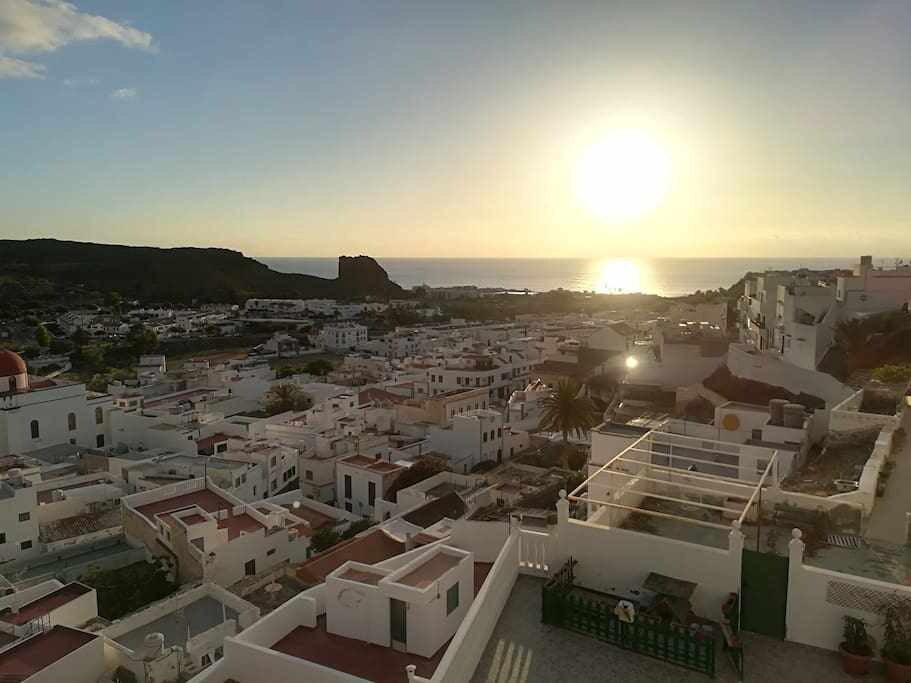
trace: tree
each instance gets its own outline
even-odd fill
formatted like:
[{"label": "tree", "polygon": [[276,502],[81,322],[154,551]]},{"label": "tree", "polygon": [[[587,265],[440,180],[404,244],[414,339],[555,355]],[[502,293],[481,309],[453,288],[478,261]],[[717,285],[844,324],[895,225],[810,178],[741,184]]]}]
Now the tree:
[{"label": "tree", "polygon": [[867,323],[863,319],[857,318],[854,318],[840,322],[836,327],[835,334],[837,343],[850,354],[858,353],[863,350],[869,337],[869,331]]},{"label": "tree", "polygon": [[36,329],[35,334],[35,339],[40,348],[46,348],[50,345],[51,341],[51,337],[48,331],[43,325],[39,324]]},{"label": "tree", "polygon": [[575,435],[583,439],[595,424],[595,413],[593,405],[589,398],[581,395],[579,384],[572,380],[562,380],[543,402],[544,412],[540,421],[539,428],[544,431],[561,433],[564,442],[568,441],[570,435]]},{"label": "tree", "polygon": [[284,412],[305,410],[310,407],[311,403],[310,397],[306,394],[296,385],[289,383],[281,383],[273,386],[266,393],[264,398],[267,412],[273,415]]},{"label": "tree", "polygon": [[339,534],[331,527],[321,527],[313,532],[310,541],[310,547],[317,553],[321,552],[335,545],[339,540]]},{"label": "tree", "polygon": [[127,342],[136,355],[148,353],[156,348],[158,344],[158,339],[155,332],[141,323],[136,323],[131,327],[126,339]]},{"label": "tree", "polygon": [[334,365],[325,359],[318,359],[308,362],[305,366],[305,371],[309,374],[320,376],[324,376],[334,369]]}]

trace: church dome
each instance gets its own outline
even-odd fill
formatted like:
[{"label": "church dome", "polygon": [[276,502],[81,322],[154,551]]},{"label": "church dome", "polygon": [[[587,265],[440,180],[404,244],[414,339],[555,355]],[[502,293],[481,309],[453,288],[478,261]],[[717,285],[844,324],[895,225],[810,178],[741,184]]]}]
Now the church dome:
[{"label": "church dome", "polygon": [[27,375],[28,372],[26,362],[17,354],[8,350],[0,350],[0,377],[9,377]]}]

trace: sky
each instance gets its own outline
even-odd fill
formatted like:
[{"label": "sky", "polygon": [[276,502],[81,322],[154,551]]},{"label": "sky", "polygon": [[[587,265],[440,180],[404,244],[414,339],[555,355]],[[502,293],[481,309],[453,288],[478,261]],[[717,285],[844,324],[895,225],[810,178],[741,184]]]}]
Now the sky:
[{"label": "sky", "polygon": [[[911,160],[911,6],[909,0],[598,1],[376,0],[226,0],[222,2],[123,0],[0,0],[0,238],[42,237],[157,246],[221,246],[256,256],[335,256],[346,252],[388,256],[526,257],[531,256],[791,256],[908,255]],[[672,169],[668,191],[655,211],[619,221],[606,220],[579,199],[579,160],[605,135],[618,128],[645,131],[665,149]]]}]

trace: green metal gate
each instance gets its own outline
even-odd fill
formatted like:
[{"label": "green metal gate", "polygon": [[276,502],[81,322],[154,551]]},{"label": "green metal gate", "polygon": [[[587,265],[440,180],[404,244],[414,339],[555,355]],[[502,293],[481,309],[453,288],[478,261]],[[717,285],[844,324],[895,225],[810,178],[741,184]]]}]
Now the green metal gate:
[{"label": "green metal gate", "polygon": [[741,607],[740,616],[742,629],[780,639],[785,638],[789,558],[770,553],[764,553],[745,549],[743,553],[741,587]]}]

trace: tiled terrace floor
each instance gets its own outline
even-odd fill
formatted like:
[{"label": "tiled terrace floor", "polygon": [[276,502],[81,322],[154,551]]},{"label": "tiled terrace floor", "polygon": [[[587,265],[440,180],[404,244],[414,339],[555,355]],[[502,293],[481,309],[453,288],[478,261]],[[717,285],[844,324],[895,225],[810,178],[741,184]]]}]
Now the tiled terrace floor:
[{"label": "tiled terrace floor", "polygon": [[[472,679],[473,683],[550,683],[554,681],[615,681],[625,683],[654,683],[662,681],[685,683],[705,683],[710,680],[707,676],[629,652],[585,636],[540,623],[541,580],[521,575],[515,586]],[[784,683],[818,681],[837,683],[855,680],[841,672],[837,654],[791,643],[787,643],[751,634],[744,634],[746,681]],[[719,651],[715,681],[733,683],[738,680],[726,659]],[[876,675],[867,680],[880,680]]]}]

